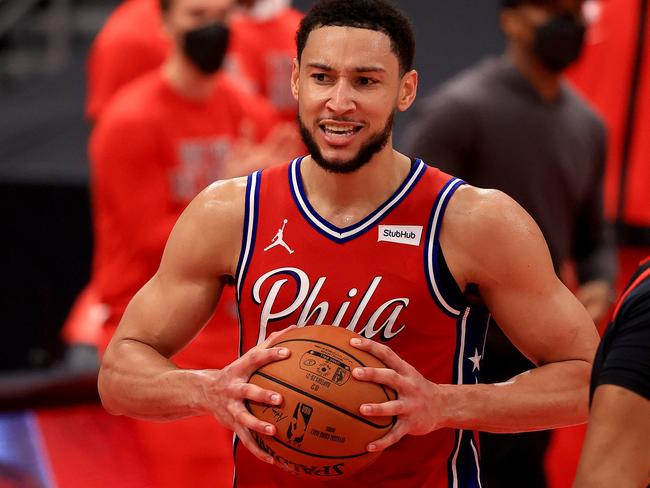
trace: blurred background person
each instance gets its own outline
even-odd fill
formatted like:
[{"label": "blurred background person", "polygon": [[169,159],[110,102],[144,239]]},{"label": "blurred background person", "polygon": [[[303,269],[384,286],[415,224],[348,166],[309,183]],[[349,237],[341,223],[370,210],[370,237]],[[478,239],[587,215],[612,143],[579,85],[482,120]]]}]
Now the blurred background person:
[{"label": "blurred background person", "polygon": [[168,233],[183,209],[198,192],[216,180],[242,175],[264,166],[294,157],[298,148],[284,126],[275,127],[278,119],[275,111],[266,101],[239,88],[220,70],[229,44],[230,29],[227,19],[235,3],[230,0],[171,0],[162,2],[164,26],[172,46],[163,65],[122,88],[109,102],[93,131],[89,145],[95,221],[95,253],[92,282],[101,302],[108,305],[109,316],[104,331],[110,335],[120,319],[123,309],[135,292],[156,271]]},{"label": "blurred background person", "polygon": [[[601,121],[562,79],[562,71],[579,56],[585,33],[581,0],[503,0],[499,23],[508,43],[503,56],[484,60],[449,81],[422,103],[419,117],[407,128],[404,143],[408,151],[427,162],[480,187],[500,189],[514,198],[535,218],[549,245],[556,272],[570,282],[566,271],[574,262],[579,286],[574,291],[597,323],[603,318],[610,306],[617,266],[613,231],[603,217],[602,186],[605,158],[605,130]],[[544,462],[550,431],[511,435],[480,433],[483,452],[482,476],[486,487],[546,487]],[[518,352],[496,325],[489,329],[482,367],[485,382],[503,381],[531,367],[530,361]]]},{"label": "blurred background person", "polygon": [[[295,117],[295,103],[288,90],[291,63],[295,54],[294,38],[302,13],[292,8],[289,0],[241,0],[238,11],[233,12],[230,24],[231,33],[227,54],[224,61],[224,68],[241,86],[268,99],[286,120],[292,121]],[[87,61],[87,80],[86,115],[89,120],[96,121],[109,100],[120,88],[163,63],[171,47],[169,39],[165,34],[160,9],[161,0],[125,0],[109,17],[94,41]]]},{"label": "blurred background person", "polygon": [[574,488],[606,488],[616,486],[623,488],[644,488],[650,483],[650,280],[650,257],[646,257],[634,273],[616,307],[610,324],[600,344],[593,367],[591,382],[591,407],[587,434]]}]

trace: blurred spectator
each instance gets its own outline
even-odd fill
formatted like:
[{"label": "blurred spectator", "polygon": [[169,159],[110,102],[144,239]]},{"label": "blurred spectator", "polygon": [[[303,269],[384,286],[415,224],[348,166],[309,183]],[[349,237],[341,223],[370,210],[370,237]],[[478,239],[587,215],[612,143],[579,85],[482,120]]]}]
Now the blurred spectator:
[{"label": "blurred spectator", "polygon": [[[163,66],[129,84],[112,98],[92,134],[90,144],[96,240],[92,284],[102,303],[108,305],[108,317],[104,331],[111,336],[126,305],[133,295],[157,269],[168,234],[184,208],[198,192],[213,181],[246,174],[260,167],[292,158],[297,144],[296,134],[285,125],[278,126],[262,144],[257,144],[268,135],[277,122],[277,114],[265,100],[241,90],[219,70],[228,45],[229,29],[224,22],[233,0],[171,0],[164,15],[165,27],[173,45]],[[234,316],[230,310],[230,323],[234,324]]]},{"label": "blurred spectator", "polygon": [[605,119],[609,133],[609,140],[605,179],[605,210],[607,218],[616,223],[621,250],[621,276],[625,277],[631,275],[640,259],[650,253],[650,139],[650,6],[646,0],[590,0],[586,5],[586,13],[590,22],[584,53],[579,62],[568,70],[568,76],[574,84],[595,106]]},{"label": "blurred spectator", "polygon": [[[290,71],[292,61],[295,56],[295,34],[302,14],[290,7],[290,0],[241,0],[241,4],[247,8],[234,14],[231,23],[231,35],[229,49],[224,64],[225,69],[240,85],[269,99],[280,112],[285,120],[295,120],[295,103],[289,89]],[[86,103],[86,115],[91,121],[96,121],[110,98],[124,85],[162,64],[171,47],[168,37],[164,34],[160,11],[160,0],[125,0],[111,15],[94,41],[88,60],[87,68],[88,88]]]},{"label": "blurred spectator", "polygon": [[[477,186],[500,189],[513,197],[535,218],[547,240],[556,271],[560,275],[567,264],[575,260],[579,285],[575,293],[597,322],[608,310],[617,269],[612,229],[603,221],[602,186],[605,152],[605,131],[603,125],[590,109],[562,80],[561,71],[578,57],[584,36],[584,26],[581,16],[582,0],[504,0],[500,16],[500,25],[507,39],[507,49],[504,57],[487,59],[451,80],[425,101],[419,116],[406,132],[405,150]],[[514,435],[481,434],[483,461],[482,475],[486,488],[527,487],[546,487],[543,460],[550,436],[549,431]],[[512,345],[497,327],[491,327],[488,333],[482,376],[486,382],[504,381],[533,366]]]},{"label": "blurred spectator", "polygon": [[234,19],[232,24],[234,37],[227,68],[229,73],[248,82],[251,90],[267,98],[280,113],[284,120],[295,121],[297,106],[290,89],[290,77],[293,60],[296,56],[295,35],[303,15],[302,13],[290,7],[290,0],[246,0],[242,2],[250,5],[250,10]]},{"label": "blurred spectator", "polygon": [[591,409],[587,434],[574,488],[644,487],[650,483],[650,451],[648,447],[650,436],[650,256],[641,264],[630,280],[615,310],[612,321],[599,347],[594,364],[591,382]]}]

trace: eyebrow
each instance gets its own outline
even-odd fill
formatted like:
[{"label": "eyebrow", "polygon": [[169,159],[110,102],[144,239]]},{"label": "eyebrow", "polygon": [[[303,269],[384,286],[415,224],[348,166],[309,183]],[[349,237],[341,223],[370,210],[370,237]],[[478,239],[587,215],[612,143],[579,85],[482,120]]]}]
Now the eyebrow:
[{"label": "eyebrow", "polygon": [[[378,72],[383,72],[387,71],[382,67],[378,66],[362,66],[354,68],[354,71],[359,73]],[[319,69],[325,71],[337,71],[333,67],[323,63],[313,62],[307,65],[312,68]]]}]

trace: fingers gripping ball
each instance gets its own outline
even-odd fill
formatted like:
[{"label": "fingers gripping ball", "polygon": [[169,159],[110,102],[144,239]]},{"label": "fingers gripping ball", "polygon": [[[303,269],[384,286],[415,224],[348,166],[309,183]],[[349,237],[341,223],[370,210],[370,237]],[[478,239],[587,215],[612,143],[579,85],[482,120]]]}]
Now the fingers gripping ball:
[{"label": "fingers gripping ball", "polygon": [[254,402],[248,402],[248,408],[256,417],[276,425],[276,436],[253,435],[261,448],[274,457],[276,465],[300,476],[323,480],[341,477],[360,470],[377,459],[379,452],[370,453],[365,449],[369,443],[381,437],[391,429],[395,421],[392,417],[363,417],[358,408],[365,403],[380,403],[396,399],[393,389],[374,383],[357,381],[351,374],[355,367],[385,367],[383,363],[373,356],[350,345],[350,339],[359,336],[354,332],[337,327],[322,325],[295,329],[280,336],[273,345],[286,347],[292,352],[289,358],[268,364],[252,374],[250,382],[282,394],[284,401],[280,406],[270,406]]}]

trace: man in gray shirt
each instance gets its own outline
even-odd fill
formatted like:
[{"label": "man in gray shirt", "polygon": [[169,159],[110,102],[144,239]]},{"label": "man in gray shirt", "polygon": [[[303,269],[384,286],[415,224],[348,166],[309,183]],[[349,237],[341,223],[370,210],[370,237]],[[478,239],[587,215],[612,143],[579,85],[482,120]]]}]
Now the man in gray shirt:
[{"label": "man in gray shirt", "polygon": [[[476,186],[500,189],[514,198],[534,217],[546,237],[557,274],[569,262],[575,262],[579,286],[575,292],[596,322],[608,311],[616,269],[616,258],[612,228],[604,222],[602,195],[606,136],[603,124],[585,103],[562,81],[561,71],[578,56],[585,35],[581,15],[582,0],[504,0],[500,16],[501,27],[507,39],[507,50],[503,57],[486,59],[445,84],[424,102],[416,119],[407,130],[402,146],[405,151]],[[543,460],[549,437],[548,432],[507,435],[481,434],[484,488],[546,487]],[[504,381],[530,368],[530,363],[510,344],[497,327],[490,327],[481,374],[482,381]]]}]

